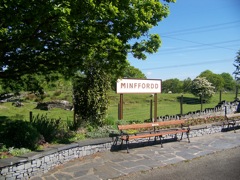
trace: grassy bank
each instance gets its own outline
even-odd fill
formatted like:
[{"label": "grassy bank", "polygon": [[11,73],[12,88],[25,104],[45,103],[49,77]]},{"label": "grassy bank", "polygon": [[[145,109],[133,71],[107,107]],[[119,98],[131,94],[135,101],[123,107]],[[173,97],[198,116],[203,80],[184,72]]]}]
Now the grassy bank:
[{"label": "grassy bank", "polygon": [[[124,94],[123,101],[124,101],[123,110],[123,120],[140,120],[149,119],[150,115],[150,109],[151,99],[153,102],[153,97],[148,94]],[[158,94],[158,98],[157,111],[158,116],[171,115],[180,114],[180,99],[182,94]],[[191,94],[183,94],[183,114],[185,114],[191,111],[196,111],[201,109],[201,104],[198,97],[197,98]],[[111,104],[109,112],[109,116],[117,117],[118,104],[119,100],[119,95],[112,94],[111,99]],[[203,103],[202,107],[203,111],[206,108],[213,108],[218,104],[220,100],[220,94],[215,94],[209,103]],[[223,93],[222,96],[222,100],[225,100],[229,102],[233,101],[235,97],[235,93]]]},{"label": "grassy bank", "polygon": [[[56,108],[47,111],[36,109],[37,103],[33,101],[29,100],[23,100],[24,106],[18,107],[13,106],[11,102],[4,103],[0,104],[0,120],[12,119],[16,119],[29,120],[29,114],[31,110],[34,116],[38,115],[46,115],[51,118],[66,120],[73,120],[73,111],[69,111]],[[124,94],[123,101],[124,101],[123,110],[123,120],[144,120],[150,118],[150,109],[151,99],[153,102],[153,97],[149,94]],[[158,116],[180,114],[180,98],[182,94],[158,94],[158,105],[157,103]],[[200,110],[201,106],[199,99],[195,97],[191,94],[183,94],[183,114],[193,111]],[[110,92],[110,105],[108,113],[108,118],[114,120],[118,120],[118,111],[119,95],[114,92]],[[209,103],[204,103],[202,107],[203,109],[208,108],[212,108],[216,106],[219,102],[219,94],[215,94]],[[222,100],[233,101],[235,97],[235,93],[223,93],[222,96]],[[63,99],[63,95],[59,97],[50,98],[46,98],[45,101],[49,101],[58,99]]]}]

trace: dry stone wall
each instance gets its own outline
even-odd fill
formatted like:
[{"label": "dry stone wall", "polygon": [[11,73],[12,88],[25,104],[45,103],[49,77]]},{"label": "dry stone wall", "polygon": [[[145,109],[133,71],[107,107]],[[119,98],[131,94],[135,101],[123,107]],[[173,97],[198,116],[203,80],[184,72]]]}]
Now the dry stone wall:
[{"label": "dry stone wall", "polygon": [[[0,179],[28,179],[31,177],[45,173],[57,166],[67,162],[71,160],[93,154],[99,152],[105,151],[109,151],[112,149],[118,149],[118,147],[113,148],[114,144],[113,139],[107,138],[102,138],[104,139],[89,140],[71,144],[69,145],[61,145],[57,147],[48,148],[41,152],[32,152],[22,156],[5,159],[0,159]],[[206,125],[202,126],[198,126],[193,128],[190,132],[189,138],[191,138],[216,133],[222,131],[222,126],[217,126]],[[165,140],[173,137],[170,135],[166,137],[165,136]],[[144,142],[149,140],[143,139],[138,141]],[[186,138],[185,134],[182,138]]]}]

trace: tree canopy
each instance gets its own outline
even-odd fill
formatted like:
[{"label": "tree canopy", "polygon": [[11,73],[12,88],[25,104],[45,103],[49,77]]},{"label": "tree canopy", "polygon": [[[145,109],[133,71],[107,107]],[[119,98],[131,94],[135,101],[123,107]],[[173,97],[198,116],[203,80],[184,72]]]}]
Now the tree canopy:
[{"label": "tree canopy", "polygon": [[236,69],[235,70],[233,73],[235,75],[235,79],[238,83],[240,79],[240,49],[237,53],[236,58],[234,62],[234,65]]},{"label": "tree canopy", "polygon": [[220,75],[224,80],[224,86],[223,86],[225,90],[230,91],[235,89],[236,83],[232,76],[228,73],[221,73]]},{"label": "tree canopy", "polygon": [[221,75],[213,73],[212,71],[208,70],[207,70],[203,72],[198,76],[202,77],[205,77],[215,88],[216,91],[221,90],[223,88],[224,84],[224,80],[221,76]]},{"label": "tree canopy", "polygon": [[106,0],[102,1],[96,0],[83,0],[79,1],[73,0],[55,0],[51,1],[47,0],[12,0],[0,2],[0,79],[11,79],[15,80],[24,75],[40,74],[45,76],[54,72],[59,72],[67,75],[71,75],[77,71],[84,71],[85,64],[92,60],[96,60],[106,71],[118,73],[128,64],[126,61],[128,53],[132,53],[135,58],[142,59],[147,59],[145,53],[153,53],[157,51],[160,46],[161,42],[160,38],[158,34],[149,34],[149,29],[158,24],[158,22],[167,17],[169,13],[168,3],[176,0],[166,0],[162,2],[155,0],[147,0],[143,1],[135,0]]},{"label": "tree canopy", "polygon": [[195,78],[192,82],[192,94],[198,97],[200,97],[204,99],[205,100],[209,100],[215,92],[214,91],[215,87],[213,86],[212,85],[206,78],[207,77],[199,77]]},{"label": "tree canopy", "polygon": [[180,93],[182,92],[183,84],[179,79],[175,78],[173,79],[169,79],[162,82],[162,91],[165,93],[167,93],[171,91],[173,93]]}]

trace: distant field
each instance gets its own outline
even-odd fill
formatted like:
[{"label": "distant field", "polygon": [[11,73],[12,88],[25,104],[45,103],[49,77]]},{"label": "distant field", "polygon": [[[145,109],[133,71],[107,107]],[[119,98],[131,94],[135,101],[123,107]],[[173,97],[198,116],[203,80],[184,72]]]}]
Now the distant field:
[{"label": "distant field", "polygon": [[[130,94],[124,94],[123,101],[124,101],[123,110],[123,119],[126,120],[140,120],[149,119],[150,115],[150,100],[154,98],[149,95],[143,94],[134,95]],[[158,102],[157,106],[158,116],[180,114],[180,100],[181,94],[158,94]],[[197,98],[191,94],[183,94],[183,114],[193,111],[199,110],[201,109],[201,105],[198,98]],[[118,107],[119,95],[117,95],[118,101],[114,100],[110,101],[112,102],[110,107],[109,114],[109,115],[114,117],[118,117],[118,111],[117,113]],[[212,108],[216,106],[219,102],[220,98],[220,94],[215,94],[210,103],[206,103],[202,105],[203,110],[206,108]],[[223,94],[222,95],[222,100],[225,100],[230,102],[234,100],[236,94],[232,93],[225,93]],[[111,96],[113,97],[112,98],[116,99],[116,94]]]},{"label": "distant field", "polygon": [[[46,115],[50,118],[60,118],[63,120],[73,120],[73,111],[69,111],[63,110],[57,108],[49,111],[45,111],[36,109],[35,108],[38,103],[30,101],[24,102],[24,107],[15,107],[9,102],[0,104],[0,119],[18,119],[29,120],[29,112],[32,111],[34,116],[39,115]],[[124,99],[123,112],[123,120],[144,120],[150,118],[150,103],[153,98],[148,94],[127,94],[122,98]],[[179,99],[181,96],[181,94],[158,94],[158,116],[167,115],[174,115],[180,113],[180,104]],[[183,110],[184,114],[190,111],[200,110],[201,106],[198,99],[191,94],[183,94],[184,99]],[[114,92],[110,92],[110,105],[108,115],[109,118],[117,120],[118,118],[118,111],[119,95]],[[219,94],[215,94],[210,103],[203,104],[203,109],[215,107],[219,102]],[[223,93],[222,96],[222,100],[233,101],[235,97],[235,93]]]},{"label": "distant field", "polygon": [[50,118],[60,118],[64,120],[72,120],[73,118],[73,111],[69,111],[56,108],[49,110],[51,111],[47,111],[36,109],[35,108],[37,105],[37,103],[29,102],[23,102],[24,106],[22,107],[14,107],[11,102],[7,102],[7,103],[0,104],[0,119],[15,119],[27,120],[28,122],[29,118],[30,111],[32,111],[33,115],[33,116],[42,115],[46,115]]}]

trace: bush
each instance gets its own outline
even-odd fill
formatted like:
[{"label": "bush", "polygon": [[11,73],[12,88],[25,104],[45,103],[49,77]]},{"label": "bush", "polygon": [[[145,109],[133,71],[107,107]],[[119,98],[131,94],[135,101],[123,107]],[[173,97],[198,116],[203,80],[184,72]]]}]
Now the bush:
[{"label": "bush", "polygon": [[60,96],[62,92],[61,90],[58,90],[54,92],[53,95],[54,96]]},{"label": "bush", "polygon": [[115,118],[112,116],[108,116],[110,117],[105,118],[104,122],[103,120],[104,125],[114,125],[115,123]]},{"label": "bush", "polygon": [[18,149],[12,147],[10,148],[9,149],[9,153],[14,156],[19,156],[25,154],[29,152],[31,152],[31,150],[24,148],[18,148],[20,149],[16,148]]},{"label": "bush", "polygon": [[89,129],[87,133],[86,131],[86,137],[89,138],[98,138],[109,137],[110,133],[111,133],[116,130],[112,127],[110,126],[105,126],[103,127],[99,127],[95,129],[92,129],[90,132]]},{"label": "bush", "polygon": [[48,142],[52,142],[57,136],[59,133],[62,134],[61,125],[61,120],[59,119],[50,119],[46,116],[48,115],[40,115],[42,116],[37,115],[36,117],[33,117],[32,124],[44,138],[44,140]]},{"label": "bush", "polygon": [[22,147],[27,148],[33,150],[34,150],[37,148],[39,139],[40,139],[40,135],[37,130],[36,128],[35,128],[28,122],[20,120],[15,120],[17,121],[13,121],[6,123],[6,125],[4,129],[3,138],[3,142],[7,147],[24,148]]}]

